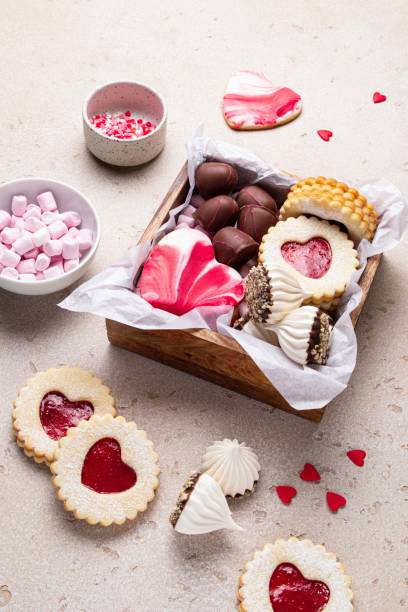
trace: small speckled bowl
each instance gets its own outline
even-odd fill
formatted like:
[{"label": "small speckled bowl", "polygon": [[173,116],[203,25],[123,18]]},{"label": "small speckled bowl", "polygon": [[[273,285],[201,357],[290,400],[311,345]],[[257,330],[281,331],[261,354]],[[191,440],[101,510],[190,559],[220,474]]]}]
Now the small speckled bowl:
[{"label": "small speckled bowl", "polygon": [[[167,113],[164,101],[160,95],[148,86],[141,83],[129,81],[108,83],[94,90],[85,101],[83,109],[83,124],[86,143],[91,153],[101,160],[109,164],[119,166],[137,166],[150,161],[161,152],[165,144]],[[150,120],[158,127],[149,134],[136,139],[126,140],[104,135],[90,123],[93,115],[107,112],[114,113],[130,111],[134,115],[146,121]]]}]

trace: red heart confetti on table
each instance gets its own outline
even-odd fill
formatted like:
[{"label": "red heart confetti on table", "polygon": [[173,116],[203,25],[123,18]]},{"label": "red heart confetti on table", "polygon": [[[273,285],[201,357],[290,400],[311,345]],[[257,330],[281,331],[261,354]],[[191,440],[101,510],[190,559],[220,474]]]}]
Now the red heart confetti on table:
[{"label": "red heart confetti on table", "polygon": [[379,92],[375,92],[373,95],[373,102],[376,104],[386,101],[387,97]]},{"label": "red heart confetti on table", "polygon": [[360,467],[364,467],[364,461],[366,456],[366,452],[363,450],[359,449],[355,449],[347,452],[347,457],[356,465]]},{"label": "red heart confetti on table", "polygon": [[102,438],[92,445],[85,457],[83,464],[81,476],[81,481],[83,485],[101,494],[119,493],[129,489],[134,486],[137,480],[137,475],[133,468],[122,461],[121,452],[121,447],[118,441],[113,438]]},{"label": "red heart confetti on table", "polygon": [[291,486],[281,485],[277,486],[276,487],[276,491],[279,498],[284,504],[290,504],[293,498],[297,495],[297,491],[295,487]]},{"label": "red heart confetti on table", "polygon": [[41,401],[39,411],[39,415],[42,426],[47,435],[54,440],[58,440],[66,435],[68,429],[75,426],[83,419],[88,420],[94,413],[94,409],[92,403],[88,401],[71,401],[62,393],[58,391],[51,391],[44,396]]},{"label": "red heart confetti on table", "polygon": [[280,563],[276,568],[271,576],[269,584],[269,594],[270,602],[275,612],[322,612],[330,598],[330,590],[324,582],[305,578],[298,568],[294,565],[290,563]]},{"label": "red heart confetti on table", "polygon": [[322,479],[319,473],[315,467],[310,463],[306,463],[304,466],[303,470],[299,473],[300,478],[304,481],[311,482],[318,482]]},{"label": "red heart confetti on table", "polygon": [[326,495],[326,497],[327,503],[331,511],[335,513],[341,508],[345,507],[347,503],[347,501],[345,497],[341,495],[334,492],[328,491]]},{"label": "red heart confetti on table", "polygon": [[333,135],[333,132],[329,130],[318,130],[317,133],[320,137],[323,140],[327,142],[328,142]]}]

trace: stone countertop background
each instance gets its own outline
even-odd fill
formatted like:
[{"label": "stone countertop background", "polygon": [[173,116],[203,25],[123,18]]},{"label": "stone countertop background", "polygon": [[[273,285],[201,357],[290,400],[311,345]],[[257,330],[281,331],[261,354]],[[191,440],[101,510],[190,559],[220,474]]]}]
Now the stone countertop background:
[{"label": "stone countertop background", "polygon": [[[56,305],[68,292],[42,298],[31,298],[0,292],[0,608],[12,612],[229,612],[234,610],[238,576],[254,549],[278,537],[302,534],[336,552],[353,578],[356,612],[396,612],[408,609],[408,448],[407,421],[408,325],[406,316],[408,247],[405,241],[383,260],[358,328],[359,362],[348,390],[333,403],[319,426],[107,344],[103,319],[61,311]],[[404,0],[390,0],[385,9],[373,0],[334,2],[216,0],[159,2],[62,0],[1,0],[0,181],[38,175],[68,181],[88,195],[100,212],[103,233],[98,255],[89,274],[102,270],[138,239],[185,159],[185,142],[202,121],[207,134],[241,145],[299,175],[327,175],[353,182],[383,176],[407,190],[408,169],[407,76],[406,38],[408,7]],[[147,430],[161,457],[162,476],[156,500],[136,522],[106,530],[73,521],[55,498],[47,468],[28,460],[15,445],[10,424],[11,404],[18,390],[32,374],[62,363],[93,369],[112,389],[121,413]],[[122,78],[146,81],[159,90],[169,103],[168,144],[159,159],[141,169],[123,170],[103,166],[86,151],[82,134],[81,107],[85,95],[99,83]],[[193,538],[175,535],[166,521],[186,473],[199,464],[205,446],[221,437],[236,437],[249,443],[259,454],[263,473],[255,495],[231,503],[237,522],[247,528],[243,533],[224,532]],[[224,123],[219,107],[223,89],[231,73],[240,68],[262,69],[277,83],[290,86],[303,95],[304,113],[292,123],[276,130],[253,133],[232,132]],[[306,461],[315,462],[323,476],[321,485],[303,483],[295,476]],[[327,488],[346,494],[347,508],[332,516],[324,503]],[[296,484],[299,494],[290,507],[282,506],[272,489],[278,484]],[[368,451],[366,468],[358,469],[344,456],[353,447]],[[332,142],[325,143],[316,136],[316,129],[333,129]],[[387,103],[374,105],[370,99],[377,89],[388,95]]]}]

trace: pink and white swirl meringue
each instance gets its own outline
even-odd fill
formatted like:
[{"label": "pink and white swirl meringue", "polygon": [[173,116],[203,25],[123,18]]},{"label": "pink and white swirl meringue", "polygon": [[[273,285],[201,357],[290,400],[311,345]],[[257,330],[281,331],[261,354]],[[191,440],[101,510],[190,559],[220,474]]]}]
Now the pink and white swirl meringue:
[{"label": "pink and white swirl meringue", "polygon": [[230,77],[223,100],[223,111],[225,120],[230,127],[237,130],[251,130],[272,128],[295,119],[300,114],[302,107],[301,96],[289,88],[274,85],[263,73],[252,71],[243,70]]}]

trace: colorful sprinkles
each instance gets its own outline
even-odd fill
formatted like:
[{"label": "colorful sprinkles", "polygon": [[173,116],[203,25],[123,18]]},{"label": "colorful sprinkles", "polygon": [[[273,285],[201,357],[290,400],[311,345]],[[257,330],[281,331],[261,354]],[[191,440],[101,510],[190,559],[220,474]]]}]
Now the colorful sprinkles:
[{"label": "colorful sprinkles", "polygon": [[106,112],[94,115],[91,120],[91,124],[106,136],[119,139],[136,139],[147,135],[156,129],[157,126],[151,121],[145,121],[140,118],[134,117],[130,111],[125,111],[127,112],[114,114]]}]

